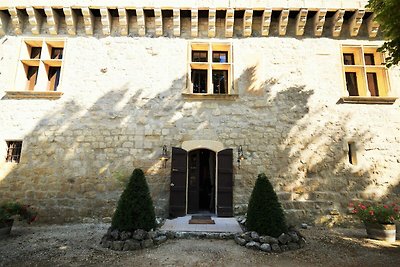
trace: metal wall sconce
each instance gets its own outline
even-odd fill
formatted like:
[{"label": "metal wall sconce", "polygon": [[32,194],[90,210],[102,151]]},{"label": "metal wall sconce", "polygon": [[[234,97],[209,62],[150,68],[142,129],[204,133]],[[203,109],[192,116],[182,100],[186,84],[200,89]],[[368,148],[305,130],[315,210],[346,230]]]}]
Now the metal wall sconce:
[{"label": "metal wall sconce", "polygon": [[245,159],[243,151],[241,144],[238,148],[238,156],[237,161],[238,165],[238,169],[240,169],[241,161]]},{"label": "metal wall sconce", "polygon": [[163,160],[163,167],[166,168],[166,164],[169,159],[167,148],[166,144],[165,146],[164,144],[162,148],[162,153],[160,159],[162,162]]}]

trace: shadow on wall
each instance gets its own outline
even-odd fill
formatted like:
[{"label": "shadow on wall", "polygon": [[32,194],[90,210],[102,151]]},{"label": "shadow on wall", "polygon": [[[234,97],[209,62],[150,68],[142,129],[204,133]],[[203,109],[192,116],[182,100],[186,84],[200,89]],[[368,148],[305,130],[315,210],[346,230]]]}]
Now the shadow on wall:
[{"label": "shadow on wall", "polygon": [[[375,182],[369,165],[357,170],[347,163],[347,153],[345,148],[347,143],[346,124],[353,114],[341,112],[337,107],[310,104],[314,90],[303,85],[283,88],[279,80],[271,77],[261,82],[255,66],[244,71],[235,82],[239,91],[239,98],[233,101],[183,99],[182,93],[186,83],[186,77],[180,77],[172,81],[169,87],[152,96],[141,90],[133,90],[128,83],[120,88],[111,89],[88,107],[78,101],[61,99],[59,108],[47,113],[24,139],[22,160],[0,182],[0,196],[1,200],[14,199],[31,204],[39,209],[41,222],[54,222],[77,221],[84,217],[103,218],[111,216],[123,187],[123,181],[135,167],[145,170],[158,215],[168,214],[170,161],[165,169],[159,159],[162,146],[180,146],[183,141],[201,139],[216,140],[233,149],[242,144],[246,158],[240,170],[235,168],[234,202],[239,213],[246,204],[259,172],[265,172],[272,182],[290,217],[310,221],[315,219],[334,220],[331,214],[338,210],[345,213],[349,200],[362,198],[367,186]],[[367,132],[359,131],[353,137],[362,142],[370,137]]]}]

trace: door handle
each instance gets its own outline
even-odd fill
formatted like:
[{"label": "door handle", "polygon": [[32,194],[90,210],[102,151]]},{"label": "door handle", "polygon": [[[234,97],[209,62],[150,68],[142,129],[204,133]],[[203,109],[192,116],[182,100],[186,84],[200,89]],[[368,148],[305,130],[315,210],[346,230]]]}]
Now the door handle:
[{"label": "door handle", "polygon": [[170,186],[173,187],[174,187],[174,183],[171,183]]},{"label": "door handle", "polygon": [[172,171],[178,171],[178,169],[173,168]]}]

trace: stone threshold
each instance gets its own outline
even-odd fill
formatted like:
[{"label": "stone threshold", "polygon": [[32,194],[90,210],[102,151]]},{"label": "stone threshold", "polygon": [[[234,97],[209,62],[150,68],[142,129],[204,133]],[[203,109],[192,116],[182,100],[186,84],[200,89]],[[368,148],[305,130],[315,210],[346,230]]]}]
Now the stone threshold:
[{"label": "stone threshold", "polygon": [[5,99],[47,99],[52,100],[62,98],[60,97],[64,94],[62,92],[56,91],[6,91]]}]

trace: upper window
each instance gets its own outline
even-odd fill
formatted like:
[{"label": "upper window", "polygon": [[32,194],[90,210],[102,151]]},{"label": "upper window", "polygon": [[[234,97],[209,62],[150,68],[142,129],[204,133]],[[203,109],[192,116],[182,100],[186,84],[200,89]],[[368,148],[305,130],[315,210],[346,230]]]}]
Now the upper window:
[{"label": "upper window", "polygon": [[230,44],[226,43],[192,43],[190,47],[190,56],[191,56],[189,65],[190,71],[190,93],[197,94],[233,94],[232,83],[232,48]]},{"label": "upper window", "polygon": [[16,82],[16,89],[20,91],[57,91],[60,81],[63,58],[64,45],[64,41],[59,40],[33,39],[31,40],[24,40],[20,55],[20,64],[18,70]]},{"label": "upper window", "polygon": [[6,162],[12,162],[19,163],[21,155],[22,145],[22,141],[6,141],[7,145],[7,149]]},{"label": "upper window", "polygon": [[384,64],[383,55],[377,51],[377,47],[363,46],[343,46],[342,48],[343,66],[347,92],[348,96],[356,96],[383,97],[388,96],[389,88],[386,68]]}]

